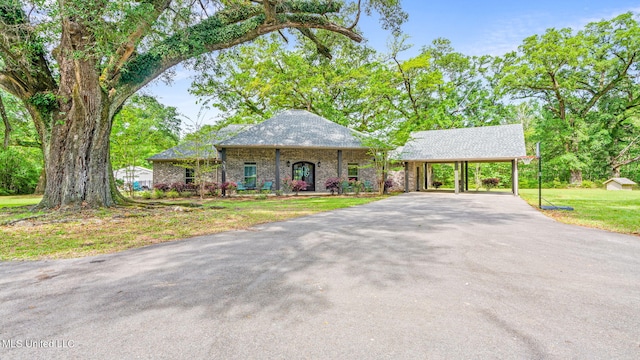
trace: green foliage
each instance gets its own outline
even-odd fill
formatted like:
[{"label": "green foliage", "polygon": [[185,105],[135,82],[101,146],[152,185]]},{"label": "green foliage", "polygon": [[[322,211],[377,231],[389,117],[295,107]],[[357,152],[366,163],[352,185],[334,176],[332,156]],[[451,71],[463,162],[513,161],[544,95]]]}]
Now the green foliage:
[{"label": "green foliage", "polygon": [[151,194],[151,198],[154,199],[161,199],[165,197],[165,195],[164,191],[158,189],[154,189],[152,193]]},{"label": "green foliage", "polygon": [[42,168],[42,155],[40,149],[14,147],[10,147],[6,150],[0,149],[0,189],[6,194],[29,194],[33,193],[37,184]]},{"label": "green foliage", "polygon": [[175,190],[171,190],[165,193],[165,194],[167,198],[172,198],[172,199],[180,197],[181,194],[177,191]]},{"label": "green foliage", "polygon": [[150,163],[146,159],[158,153],[176,145],[178,141],[181,121],[178,116],[177,110],[173,107],[167,107],[161,104],[153,97],[134,95],[115,117],[111,137],[111,160],[113,169],[116,170],[130,165],[137,166],[150,167]]},{"label": "green foliage", "polygon": [[57,98],[55,94],[51,92],[41,92],[35,94],[28,99],[29,103],[35,106],[41,113],[45,114],[49,114],[58,109],[58,103]]},{"label": "green foliage", "polygon": [[536,131],[531,140],[543,142],[543,164],[552,171],[551,178],[558,177],[563,180],[579,181],[584,172],[593,179],[607,176],[621,167],[639,160],[640,151],[634,144],[640,136],[640,127],[637,120],[640,95],[636,69],[640,63],[637,51],[640,45],[640,26],[635,15],[627,13],[608,20],[588,24],[582,30],[562,29],[549,29],[543,34],[530,37],[524,40],[517,53],[508,54],[503,61],[504,66],[499,84],[502,89],[517,98],[538,99],[542,107],[537,121],[532,124]]}]

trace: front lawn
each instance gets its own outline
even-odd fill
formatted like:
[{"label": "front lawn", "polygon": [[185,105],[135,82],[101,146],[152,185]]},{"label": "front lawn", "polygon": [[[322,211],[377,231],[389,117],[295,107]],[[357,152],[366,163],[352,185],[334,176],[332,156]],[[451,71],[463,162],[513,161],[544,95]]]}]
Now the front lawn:
[{"label": "front lawn", "polygon": [[43,196],[35,195],[20,195],[18,196],[0,196],[0,208],[10,207],[14,207],[38,204],[41,200]]},{"label": "front lawn", "polygon": [[[180,206],[196,202],[196,200],[174,201],[168,206],[155,206],[148,208],[130,207],[85,211],[78,213],[56,212],[33,214],[26,208],[5,208],[0,210],[0,239],[0,260],[32,260],[50,258],[68,258],[115,252],[131,248],[141,247],[146,245],[231,230],[245,229],[258,224],[289,219],[325,211],[359,205],[378,200],[384,197],[370,196],[353,197],[345,196],[333,196],[301,197],[277,197],[261,200],[255,198],[207,199],[197,207]],[[15,219],[29,217],[33,217],[17,222]]]},{"label": "front lawn", "polygon": [[[640,235],[640,191],[609,191],[601,189],[542,189],[542,197],[554,205],[574,207],[575,211],[542,211],[547,215],[566,223],[598,228],[617,232]],[[538,207],[538,189],[520,189],[520,196],[533,206]],[[542,205],[550,205],[544,199]]]}]

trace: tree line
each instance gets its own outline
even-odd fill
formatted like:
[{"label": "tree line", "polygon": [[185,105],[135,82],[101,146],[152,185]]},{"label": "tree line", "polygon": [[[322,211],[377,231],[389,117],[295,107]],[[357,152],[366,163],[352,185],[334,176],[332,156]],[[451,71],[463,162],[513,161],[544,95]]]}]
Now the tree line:
[{"label": "tree line", "polygon": [[[1,94],[5,104],[16,100],[22,108],[19,116],[3,116],[4,134],[18,134],[24,126],[19,122],[29,118],[31,135],[22,137],[39,148],[42,167],[40,182],[45,193],[40,207],[53,208],[109,206],[126,201],[113,186],[112,157],[128,145],[119,143],[116,117],[139,89],[181,63],[202,73],[192,91],[226,115],[226,122],[258,122],[285,108],[304,108],[392,144],[402,144],[412,131],[521,122],[525,125],[529,146],[538,140],[543,144],[546,174],[563,181],[578,182],[584,178],[599,179],[618,174],[638,179],[639,141],[638,106],[638,50],[640,45],[637,15],[629,13],[607,20],[591,23],[581,29],[551,29],[525,39],[517,51],[503,56],[469,56],[455,51],[448,40],[438,39],[421,49],[419,55],[404,59],[409,40],[400,34],[399,28],[406,17],[397,0],[328,1],[193,1],[155,0],[139,2],[116,0],[106,2],[71,0],[60,2],[34,2],[22,0],[8,0],[0,4],[0,88],[14,98]],[[380,13],[382,25],[396,35],[385,54],[364,45],[356,24],[362,13]],[[12,135],[2,146],[10,149]]]},{"label": "tree line", "polygon": [[[293,47],[281,36],[266,37],[222,53],[207,63],[191,88],[193,94],[202,98],[205,104],[225,115],[222,120],[232,123],[259,122],[284,109],[305,109],[349,127],[378,137],[395,146],[404,144],[412,131],[519,123],[524,125],[529,155],[535,155],[534,143],[541,142],[545,180],[579,184],[584,180],[595,181],[621,175],[640,180],[640,115],[640,30],[637,14],[627,13],[611,19],[590,23],[581,29],[548,29],[545,33],[525,38],[517,50],[501,56],[470,56],[456,51],[447,39],[438,39],[421,48],[418,55],[407,58],[402,56],[411,46],[407,37],[400,34],[392,39],[385,53],[331,34],[324,34],[323,42],[333,49],[333,59],[321,56],[313,44],[302,42]],[[524,176],[535,177],[536,171],[525,171]]]}]

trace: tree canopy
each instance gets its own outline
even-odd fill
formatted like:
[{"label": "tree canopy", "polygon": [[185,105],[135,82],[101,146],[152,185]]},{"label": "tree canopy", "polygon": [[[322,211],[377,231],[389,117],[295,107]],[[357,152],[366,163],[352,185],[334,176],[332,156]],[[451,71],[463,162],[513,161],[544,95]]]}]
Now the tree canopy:
[{"label": "tree canopy", "polygon": [[363,40],[354,28],[362,11],[379,13],[384,26],[395,30],[406,17],[397,0],[346,1],[318,0],[73,0],[48,1],[5,0],[0,5],[0,87],[22,101],[34,122],[42,148],[46,173],[45,195],[40,206],[49,208],[91,206],[110,206],[122,200],[113,183],[109,158],[109,140],[113,119],[128,98],[145,85],[179,63],[196,60],[202,55],[248,42],[268,33],[294,29],[326,56],[330,56],[330,51],[319,38],[319,31],[329,31],[356,41]]}]

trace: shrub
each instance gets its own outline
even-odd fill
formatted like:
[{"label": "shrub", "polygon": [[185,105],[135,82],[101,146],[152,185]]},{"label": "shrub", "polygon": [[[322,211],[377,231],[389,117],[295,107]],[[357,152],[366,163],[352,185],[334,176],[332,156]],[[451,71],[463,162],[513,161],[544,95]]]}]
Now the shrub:
[{"label": "shrub", "polygon": [[282,196],[284,193],[284,191],[282,190],[276,190],[275,193],[276,196]]},{"label": "shrub", "polygon": [[180,196],[187,198],[185,197],[191,197],[195,195],[196,193],[192,191],[184,191],[180,193]]},{"label": "shrub", "polygon": [[282,180],[281,187],[284,192],[285,193],[287,194],[292,192],[291,183],[291,178],[287,176]]},{"label": "shrub", "polygon": [[433,180],[432,185],[437,189],[443,185],[443,183],[439,181],[434,181]]},{"label": "shrub", "polygon": [[164,192],[170,190],[170,186],[168,184],[162,183],[156,183],[158,184],[154,184],[153,188],[156,190],[158,190]]},{"label": "shrub", "polygon": [[205,189],[206,194],[208,194],[212,196],[216,196],[218,194],[219,184],[218,184],[214,182],[210,183],[206,183],[204,187]]},{"label": "shrub", "polygon": [[220,189],[223,191],[233,192],[236,188],[237,190],[237,183],[230,181],[232,182],[224,182],[220,185]]},{"label": "shrub", "polygon": [[186,190],[186,184],[182,182],[175,182],[170,185],[170,190],[180,193]]},{"label": "shrub", "polygon": [[339,193],[341,187],[341,183],[342,181],[340,178],[336,177],[329,177],[325,182],[325,186],[326,190],[329,190],[332,195],[336,193]]},{"label": "shrub", "polygon": [[489,191],[493,188],[496,187],[497,187],[500,182],[500,179],[498,178],[486,178],[481,180],[483,185],[484,185],[488,192]]},{"label": "shrub", "polygon": [[393,179],[389,178],[387,178],[384,182],[384,192],[386,193],[392,188],[395,186],[395,183]]},{"label": "shrub", "polygon": [[144,191],[140,193],[141,198],[144,199],[151,199],[152,195],[150,191]]},{"label": "shrub", "polygon": [[308,187],[308,184],[303,180],[292,180],[291,183],[291,188],[293,192],[295,192],[296,195],[298,195],[299,191],[304,190]]},{"label": "shrub", "polygon": [[266,200],[267,198],[267,194],[263,193],[259,194],[256,197],[257,200]]},{"label": "shrub", "polygon": [[581,184],[581,187],[584,188],[594,188],[596,187],[594,182],[587,180],[583,180]]},{"label": "shrub", "polygon": [[180,197],[180,193],[178,191],[174,190],[171,190],[165,193],[166,197],[174,199]]},{"label": "shrub", "polygon": [[350,186],[355,194],[355,195],[359,195],[359,193],[363,190],[364,186],[363,183],[357,180],[350,180],[349,183]]},{"label": "shrub", "polygon": [[560,181],[558,178],[555,178],[552,183],[552,187],[556,189],[565,188],[566,188],[568,184],[565,182]]},{"label": "shrub", "polygon": [[185,183],[184,188],[183,190],[186,191],[195,193],[199,193],[199,189],[200,187],[198,184],[194,183]]},{"label": "shrub", "polygon": [[158,189],[154,189],[153,193],[151,195],[152,198],[155,199],[160,199],[164,197],[165,195],[164,191]]}]

